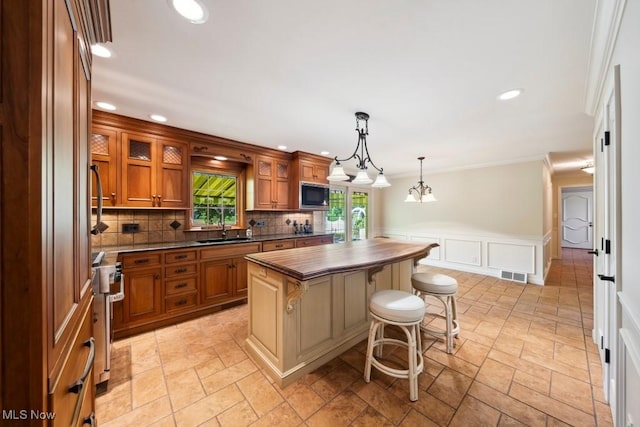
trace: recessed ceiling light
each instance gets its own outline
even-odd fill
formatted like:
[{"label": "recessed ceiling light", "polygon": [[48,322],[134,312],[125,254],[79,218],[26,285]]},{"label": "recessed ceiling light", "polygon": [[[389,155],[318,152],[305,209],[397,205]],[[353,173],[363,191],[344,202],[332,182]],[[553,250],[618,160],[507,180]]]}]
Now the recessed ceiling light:
[{"label": "recessed ceiling light", "polygon": [[96,102],[96,106],[104,110],[112,111],[116,110],[116,106],[115,106],[112,104],[105,102],[101,101],[97,101],[99,102]]},{"label": "recessed ceiling light", "polygon": [[523,90],[524,89],[512,89],[501,93],[498,97],[498,99],[503,100],[508,100],[517,97],[522,94]]},{"label": "recessed ceiling light", "polygon": [[208,17],[208,10],[200,0],[168,0],[173,9],[190,22],[196,24],[201,24],[207,21]]},{"label": "recessed ceiling light", "polygon": [[224,156],[218,155],[216,155],[215,157],[214,155],[214,159],[221,161],[225,161],[229,159],[228,158]]},{"label": "recessed ceiling light", "polygon": [[287,146],[283,145],[279,145],[276,147],[280,150],[287,150]]},{"label": "recessed ceiling light", "polygon": [[93,44],[95,45],[91,45],[91,51],[94,55],[105,58],[108,58],[112,56],[112,52],[109,49],[102,45],[98,44]]},{"label": "recessed ceiling light", "polygon": [[328,151],[321,151],[320,154],[326,156],[330,154],[330,152]]},{"label": "recessed ceiling light", "polygon": [[151,115],[149,117],[153,120],[159,122],[166,122],[167,120],[168,119],[164,116],[157,114],[150,114]]}]

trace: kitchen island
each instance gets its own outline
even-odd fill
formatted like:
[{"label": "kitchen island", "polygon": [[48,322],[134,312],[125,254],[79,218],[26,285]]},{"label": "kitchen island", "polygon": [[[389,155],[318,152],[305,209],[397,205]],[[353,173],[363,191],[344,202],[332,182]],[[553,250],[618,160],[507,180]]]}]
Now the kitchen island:
[{"label": "kitchen island", "polygon": [[426,257],[437,244],[415,243],[382,238],[362,241],[247,255],[248,275],[249,330],[245,348],[269,373],[279,386],[284,387],[327,362],[367,337],[369,324],[368,301],[373,292],[384,289],[398,289],[410,291],[412,274],[419,260]]}]

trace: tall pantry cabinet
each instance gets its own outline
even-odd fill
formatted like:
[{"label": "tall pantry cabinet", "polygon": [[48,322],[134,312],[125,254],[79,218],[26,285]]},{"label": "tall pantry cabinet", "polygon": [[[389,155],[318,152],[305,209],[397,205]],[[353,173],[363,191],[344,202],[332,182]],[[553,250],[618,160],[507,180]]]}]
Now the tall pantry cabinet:
[{"label": "tall pantry cabinet", "polygon": [[0,175],[0,319],[0,412],[3,425],[78,425],[95,423],[92,360],[94,349],[93,338],[90,239],[90,179],[88,142],[91,120],[91,44],[110,40],[109,0],[1,0],[0,5]]}]

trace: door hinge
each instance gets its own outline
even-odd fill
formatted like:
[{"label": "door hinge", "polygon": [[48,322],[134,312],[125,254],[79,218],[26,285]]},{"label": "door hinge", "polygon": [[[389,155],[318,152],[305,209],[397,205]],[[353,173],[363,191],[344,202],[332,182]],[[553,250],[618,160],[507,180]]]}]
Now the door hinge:
[{"label": "door hinge", "polygon": [[604,251],[604,239],[602,236],[601,241],[601,250]]},{"label": "door hinge", "polygon": [[611,252],[611,240],[607,239],[605,241],[605,249],[604,247],[605,254],[610,254]]},{"label": "door hinge", "polygon": [[601,336],[601,341],[600,348],[603,349],[604,349],[604,338],[605,337]]},{"label": "door hinge", "polygon": [[609,146],[610,144],[610,131],[605,131],[604,134],[604,144],[605,146]]},{"label": "door hinge", "polygon": [[601,145],[600,143],[601,152],[605,151],[604,150],[604,141],[602,137],[600,141]]},{"label": "door hinge", "polygon": [[610,363],[610,351],[608,348],[603,350],[605,350],[605,363]]}]

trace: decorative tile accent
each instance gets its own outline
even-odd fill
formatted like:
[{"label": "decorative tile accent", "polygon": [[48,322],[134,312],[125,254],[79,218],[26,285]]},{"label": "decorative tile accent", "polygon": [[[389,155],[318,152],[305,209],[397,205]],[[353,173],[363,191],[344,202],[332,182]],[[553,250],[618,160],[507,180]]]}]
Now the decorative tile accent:
[{"label": "decorative tile accent", "polygon": [[174,230],[177,230],[182,224],[179,222],[175,220],[169,224]]},{"label": "decorative tile accent", "polygon": [[253,227],[257,222],[253,219],[252,218],[249,222],[249,226],[250,225]]},{"label": "decorative tile accent", "polygon": [[291,223],[291,221],[288,217],[286,221],[285,220],[286,225],[290,225]]}]

